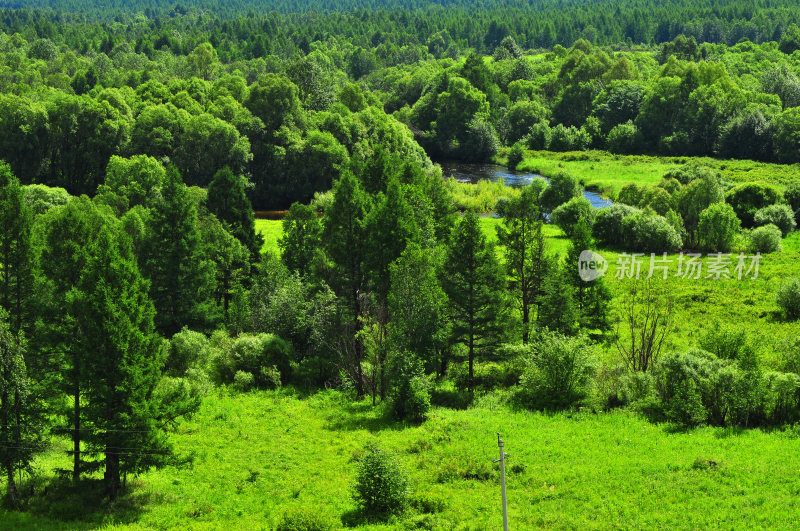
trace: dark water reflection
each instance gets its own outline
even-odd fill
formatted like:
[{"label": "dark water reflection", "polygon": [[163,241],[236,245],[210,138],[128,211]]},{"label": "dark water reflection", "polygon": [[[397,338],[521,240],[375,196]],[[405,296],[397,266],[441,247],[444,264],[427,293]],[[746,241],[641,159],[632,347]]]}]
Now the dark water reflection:
[{"label": "dark water reflection", "polygon": [[[513,172],[502,166],[491,164],[482,164],[451,162],[439,162],[445,178],[452,177],[461,182],[476,183],[481,180],[502,181],[507,185],[513,187],[523,187],[537,177],[544,178],[540,174],[520,172]],[[583,190],[584,197],[590,201],[595,208],[604,208],[611,205],[612,201],[604,198],[597,192]]]}]

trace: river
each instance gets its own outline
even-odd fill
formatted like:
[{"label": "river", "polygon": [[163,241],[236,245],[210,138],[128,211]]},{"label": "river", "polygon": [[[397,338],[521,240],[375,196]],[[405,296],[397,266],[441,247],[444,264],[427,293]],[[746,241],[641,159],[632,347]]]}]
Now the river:
[{"label": "river", "polygon": [[[491,164],[483,164],[452,162],[440,162],[445,179],[452,175],[457,181],[475,183],[484,179],[491,181],[502,181],[507,185],[513,187],[522,187],[537,177],[547,179],[538,174],[521,172],[513,172],[502,166]],[[592,191],[584,190],[583,195],[596,208],[604,208],[610,206],[613,202]]]}]

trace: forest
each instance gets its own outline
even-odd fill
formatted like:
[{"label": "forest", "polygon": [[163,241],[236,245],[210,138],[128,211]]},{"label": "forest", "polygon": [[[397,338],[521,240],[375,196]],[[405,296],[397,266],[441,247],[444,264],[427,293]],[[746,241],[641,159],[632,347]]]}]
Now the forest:
[{"label": "forest", "polygon": [[[800,420],[800,10],[791,2],[579,1],[269,2],[14,0],[0,3],[0,485],[0,528],[63,529],[88,528],[451,529],[498,528],[501,516],[496,432],[509,444],[509,510],[514,528],[784,526],[794,521],[798,483],[790,474],[771,474],[770,455],[794,455]],[[453,176],[452,166],[502,171],[506,180],[466,182]],[[599,263],[606,275],[585,276]]]}]

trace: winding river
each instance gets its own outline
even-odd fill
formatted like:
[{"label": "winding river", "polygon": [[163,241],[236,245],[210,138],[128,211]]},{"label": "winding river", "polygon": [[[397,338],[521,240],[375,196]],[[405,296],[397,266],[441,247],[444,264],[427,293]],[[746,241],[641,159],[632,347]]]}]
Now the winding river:
[{"label": "winding river", "polygon": [[[547,179],[537,173],[513,172],[502,166],[490,164],[482,164],[451,162],[440,162],[444,177],[453,177],[457,180],[463,182],[476,183],[481,180],[498,181],[503,181],[506,185],[514,187],[521,187],[538,177]],[[584,190],[583,195],[596,208],[604,208],[610,206],[613,202],[592,191]]]}]

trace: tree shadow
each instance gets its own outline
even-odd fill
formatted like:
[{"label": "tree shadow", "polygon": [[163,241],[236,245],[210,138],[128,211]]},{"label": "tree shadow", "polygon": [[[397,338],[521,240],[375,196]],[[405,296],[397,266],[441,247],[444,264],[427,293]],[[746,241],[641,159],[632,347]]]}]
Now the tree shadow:
[{"label": "tree shadow", "polygon": [[[20,492],[25,496],[23,504],[18,513],[20,521],[49,520],[60,523],[58,527],[73,529],[94,529],[109,525],[109,523],[120,524],[135,524],[139,519],[143,509],[151,500],[151,495],[139,487],[138,481],[130,481],[119,491],[117,499],[113,502],[108,499],[104,482],[100,479],[88,478],[75,483],[69,479],[57,476],[51,478],[35,477],[21,484]],[[42,522],[38,522],[32,527],[37,528],[42,527]]]},{"label": "tree shadow", "polygon": [[331,431],[347,431],[366,430],[374,433],[387,430],[398,431],[414,425],[404,421],[399,421],[391,418],[386,408],[381,405],[373,406],[366,401],[351,403],[343,403],[334,414],[328,417],[325,428]]}]

